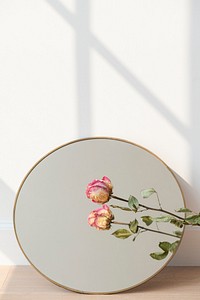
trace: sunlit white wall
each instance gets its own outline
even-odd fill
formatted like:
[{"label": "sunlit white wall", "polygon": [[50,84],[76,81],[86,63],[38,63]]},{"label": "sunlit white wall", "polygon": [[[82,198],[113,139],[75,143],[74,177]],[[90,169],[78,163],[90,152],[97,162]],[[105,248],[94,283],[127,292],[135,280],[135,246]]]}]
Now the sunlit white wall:
[{"label": "sunlit white wall", "polygon": [[[198,155],[200,148],[199,134],[200,122],[198,116],[200,91],[199,87],[200,75],[200,39],[198,31],[200,19],[200,2],[192,0],[40,0],[0,0],[0,130],[1,144],[0,167],[0,229],[2,233],[0,239],[0,264],[21,264],[26,263],[18,248],[12,229],[12,208],[16,192],[25,174],[39,158],[56,147],[77,138],[92,136],[107,136],[124,138],[144,146],[152,151],[167,163],[177,174],[189,206],[196,210],[200,210],[200,160]],[[190,248],[192,244],[194,248],[200,241],[198,230],[188,230],[179,251],[171,264],[176,265],[199,265],[200,253]]]}]

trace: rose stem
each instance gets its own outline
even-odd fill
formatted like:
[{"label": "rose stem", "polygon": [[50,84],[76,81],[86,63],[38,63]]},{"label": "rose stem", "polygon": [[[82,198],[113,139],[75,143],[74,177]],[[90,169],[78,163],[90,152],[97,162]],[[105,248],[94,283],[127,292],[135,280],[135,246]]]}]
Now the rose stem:
[{"label": "rose stem", "polygon": [[[175,217],[180,219],[184,221],[185,219],[179,216],[168,211],[161,208],[158,208],[160,209],[150,207],[140,204],[139,205],[139,206],[147,209],[148,210],[158,211],[163,212]],[[110,195],[112,196],[110,197],[118,200],[123,201],[128,203],[128,200],[124,199],[114,195]]]},{"label": "rose stem", "polygon": [[161,203],[157,192],[156,191],[156,195],[160,209],[162,209]]},{"label": "rose stem", "polygon": [[[144,226],[138,226],[138,228],[143,229],[143,230],[152,232],[166,235],[178,238],[181,238],[177,236],[172,234],[161,231],[159,231],[143,227]],[[113,221],[110,223],[120,225],[125,225],[129,226],[129,223],[119,222]]]}]

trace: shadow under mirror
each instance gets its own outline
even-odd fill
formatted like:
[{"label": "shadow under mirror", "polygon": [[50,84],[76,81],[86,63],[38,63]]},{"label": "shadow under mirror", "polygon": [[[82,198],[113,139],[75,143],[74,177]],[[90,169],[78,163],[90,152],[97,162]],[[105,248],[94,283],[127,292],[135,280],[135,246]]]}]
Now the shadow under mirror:
[{"label": "shadow under mirror", "polygon": [[[200,240],[199,229],[198,227],[186,226],[182,241],[178,250],[178,255],[176,255],[170,263],[170,265],[181,266],[196,266],[200,265],[200,264],[196,262],[199,262],[199,248]],[[194,188],[179,175],[173,170],[172,170],[175,175],[183,193],[185,201],[185,206],[193,211],[195,212],[193,213],[198,213],[198,211],[196,211],[196,207],[198,206],[198,202],[196,202]]]},{"label": "shadow under mirror", "polygon": [[187,272],[183,272],[183,269],[180,267],[170,267],[168,266],[153,278],[147,282],[142,285],[135,288],[124,293],[142,294],[141,293],[149,292],[158,291],[158,294],[160,294],[160,299],[163,298],[163,295],[168,295],[169,299],[174,299],[169,297],[173,297],[174,293],[177,293],[177,288],[179,291],[179,289],[183,290],[185,288],[189,287],[191,282],[197,279],[197,275],[193,272],[193,268],[187,267]]}]

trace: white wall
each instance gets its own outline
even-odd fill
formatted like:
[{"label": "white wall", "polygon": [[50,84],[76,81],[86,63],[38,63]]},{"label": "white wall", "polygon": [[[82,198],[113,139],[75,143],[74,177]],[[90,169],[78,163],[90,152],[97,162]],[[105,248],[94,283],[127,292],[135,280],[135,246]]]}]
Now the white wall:
[{"label": "white wall", "polygon": [[[200,1],[195,0],[43,0],[0,0],[0,143],[1,147],[0,166],[0,264],[22,264],[26,263],[16,243],[12,228],[12,208],[16,192],[24,176],[33,164],[42,156],[54,148],[76,138],[91,136],[108,136],[124,138],[142,145],[155,153],[169,165],[178,175],[188,205],[196,211],[200,211],[200,142],[199,138],[200,120],[199,115],[200,99]],[[188,229],[186,233],[179,251],[171,263],[173,265],[200,265],[200,236],[198,229]]]}]

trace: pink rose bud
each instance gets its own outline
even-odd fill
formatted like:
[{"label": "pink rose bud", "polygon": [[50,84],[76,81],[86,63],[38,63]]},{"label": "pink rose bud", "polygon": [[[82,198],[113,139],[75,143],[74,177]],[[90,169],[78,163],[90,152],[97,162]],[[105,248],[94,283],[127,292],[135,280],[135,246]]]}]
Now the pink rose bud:
[{"label": "pink rose bud", "polygon": [[110,229],[111,225],[111,222],[114,218],[114,214],[113,216],[112,212],[106,204],[105,203],[102,207],[95,210],[90,213],[88,217],[88,224],[93,227],[94,227],[99,230],[106,230]]},{"label": "pink rose bud", "polygon": [[102,204],[108,201],[112,193],[112,189],[113,187],[111,182],[109,178],[105,176],[101,179],[103,180],[93,180],[92,182],[87,185],[86,192],[87,197],[96,203],[100,203]]}]

